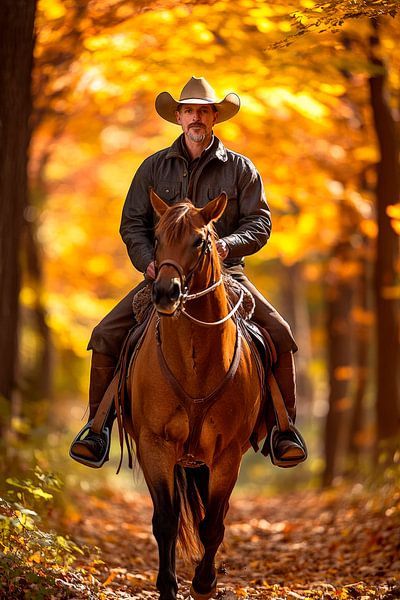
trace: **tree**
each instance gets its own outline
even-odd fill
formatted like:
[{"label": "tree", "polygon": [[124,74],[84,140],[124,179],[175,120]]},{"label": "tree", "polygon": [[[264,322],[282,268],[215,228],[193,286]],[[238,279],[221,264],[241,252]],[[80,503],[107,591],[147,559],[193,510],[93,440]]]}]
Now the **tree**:
[{"label": "tree", "polygon": [[[36,0],[4,0],[1,5],[0,18],[0,186],[0,209],[1,213],[0,230],[0,332],[0,396],[10,402],[15,383],[14,379],[17,351],[18,313],[18,301],[21,271],[20,264],[20,253],[21,235],[27,198],[27,167],[30,136],[29,131],[29,118],[31,110],[31,73],[33,58],[34,36],[34,22],[36,6]],[[0,415],[0,428],[4,428],[4,416]]]},{"label": "tree", "polygon": [[384,62],[378,54],[380,45],[378,20],[373,20],[374,32],[370,39],[371,62],[376,68],[369,80],[373,118],[380,154],[380,158],[377,168],[376,205],[378,232],[375,271],[376,333],[377,339],[377,392],[376,409],[378,442],[386,440],[400,433],[400,388],[399,375],[400,353],[400,330],[399,275],[400,249],[399,238],[392,226],[388,211],[389,206],[397,204],[400,194],[399,142],[397,128],[388,99],[387,80],[387,73]]}]

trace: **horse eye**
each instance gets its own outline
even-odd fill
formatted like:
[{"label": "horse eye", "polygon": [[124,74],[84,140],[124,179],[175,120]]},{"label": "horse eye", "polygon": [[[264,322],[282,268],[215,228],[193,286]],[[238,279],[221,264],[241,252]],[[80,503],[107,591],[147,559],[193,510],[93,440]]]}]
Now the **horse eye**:
[{"label": "horse eye", "polygon": [[202,237],[200,236],[198,237],[196,237],[193,244],[195,248],[196,247],[197,248],[202,245],[203,241],[204,241]]}]

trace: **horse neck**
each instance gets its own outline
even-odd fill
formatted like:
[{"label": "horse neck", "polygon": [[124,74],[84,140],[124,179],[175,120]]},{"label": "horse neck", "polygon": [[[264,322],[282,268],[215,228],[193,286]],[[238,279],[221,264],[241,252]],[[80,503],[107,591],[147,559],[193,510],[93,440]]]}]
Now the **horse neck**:
[{"label": "horse neck", "polygon": [[[175,363],[177,372],[185,370],[190,374],[197,373],[201,378],[201,372],[207,373],[207,378],[213,370],[219,376],[228,369],[234,352],[236,336],[236,328],[231,318],[222,324],[214,326],[205,326],[196,324],[183,314],[180,314],[178,318],[162,318],[161,330],[165,354]],[[195,300],[188,301],[185,306],[186,311],[195,318],[208,323],[212,323],[221,319],[229,313],[229,305],[224,285],[222,283],[214,290]],[[190,293],[202,291],[221,278],[221,268],[217,254],[214,247],[208,266],[195,273],[190,286]]]}]

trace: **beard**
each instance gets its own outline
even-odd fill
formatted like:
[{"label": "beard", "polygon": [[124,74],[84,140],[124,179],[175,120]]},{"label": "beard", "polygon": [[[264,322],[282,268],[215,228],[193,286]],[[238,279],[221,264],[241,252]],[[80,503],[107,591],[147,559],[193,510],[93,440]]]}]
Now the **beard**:
[{"label": "beard", "polygon": [[204,130],[197,132],[193,131],[191,127],[187,134],[190,139],[194,142],[203,142],[206,138],[206,131]]}]

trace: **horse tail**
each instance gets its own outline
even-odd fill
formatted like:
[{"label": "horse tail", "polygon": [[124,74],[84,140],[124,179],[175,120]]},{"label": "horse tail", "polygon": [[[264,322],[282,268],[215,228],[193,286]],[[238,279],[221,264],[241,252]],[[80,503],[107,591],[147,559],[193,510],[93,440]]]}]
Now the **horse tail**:
[{"label": "horse tail", "polygon": [[204,475],[203,467],[193,468],[185,468],[177,464],[175,471],[175,487],[180,505],[180,517],[178,535],[178,546],[182,555],[185,560],[192,561],[201,558],[203,550],[199,535],[199,525],[204,517],[205,491],[205,485],[208,491],[208,468],[204,467],[207,471],[206,479]]}]

